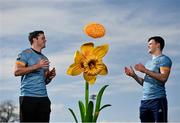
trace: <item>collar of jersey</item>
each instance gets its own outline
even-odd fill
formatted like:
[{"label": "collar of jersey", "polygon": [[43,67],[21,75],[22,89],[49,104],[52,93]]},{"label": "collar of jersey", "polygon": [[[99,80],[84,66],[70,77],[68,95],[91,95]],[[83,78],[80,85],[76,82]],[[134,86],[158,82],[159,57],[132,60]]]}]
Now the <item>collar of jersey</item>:
[{"label": "collar of jersey", "polygon": [[41,52],[39,52],[35,50],[32,48],[31,48],[34,52],[40,55],[41,55]]}]

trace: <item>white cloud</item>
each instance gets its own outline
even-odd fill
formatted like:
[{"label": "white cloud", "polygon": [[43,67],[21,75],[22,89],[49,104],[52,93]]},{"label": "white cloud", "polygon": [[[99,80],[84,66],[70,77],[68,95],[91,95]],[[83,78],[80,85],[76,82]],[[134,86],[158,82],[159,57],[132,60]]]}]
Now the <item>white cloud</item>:
[{"label": "white cloud", "polygon": [[[52,97],[60,94],[61,95],[70,95],[67,97],[63,97],[66,98],[72,98],[85,96],[83,95],[84,91],[83,93],[84,89],[84,82],[82,81],[73,81],[73,84],[71,81],[71,83],[69,82],[65,84],[61,83],[59,83],[55,85],[54,86],[52,85],[49,87],[48,88],[49,95],[52,96]],[[64,80],[58,80],[62,82]],[[57,83],[57,81],[55,82]]]},{"label": "white cloud", "polygon": [[[3,30],[2,35],[18,35],[23,33],[24,32],[29,32],[29,30],[37,29],[41,28],[50,30],[53,32],[60,33],[58,32],[65,31],[72,31],[70,30],[64,30],[68,25],[67,21],[65,20],[71,20],[70,15],[67,11],[62,10],[60,11],[56,9],[50,8],[40,8],[36,7],[32,8],[27,8],[21,7],[23,8],[17,8],[14,10],[4,11],[6,12],[1,12],[1,14],[3,18],[1,23],[3,24],[2,26]],[[33,13],[34,14],[29,14],[29,13]],[[18,31],[15,30],[19,29],[18,30]],[[62,17],[64,18],[61,18]],[[9,26],[6,26],[7,25]]]},{"label": "white cloud", "polygon": [[[97,12],[98,16],[86,18],[85,13],[76,13],[72,11],[74,8],[67,9],[63,9],[50,6],[43,7],[39,8],[38,6],[34,6],[29,8],[22,5],[20,8],[15,8],[11,10],[1,11],[1,14],[3,18],[1,23],[3,24],[2,26],[3,30],[2,35],[13,35],[22,34],[22,32],[28,32],[31,30],[42,28],[43,29],[48,30],[48,32],[52,32],[57,35],[63,32],[69,34],[69,35],[74,34],[79,34],[84,24],[92,20],[96,20],[102,22],[106,26],[107,30],[107,35],[105,39],[109,42],[115,43],[121,46],[127,44],[136,43],[140,43],[146,41],[150,36],[155,35],[161,35],[165,36],[178,35],[179,33],[178,29],[176,24],[170,24],[165,26],[161,26],[160,28],[155,25],[146,24],[146,21],[155,13],[147,12],[142,12],[136,15],[133,19],[127,20],[128,16],[133,15],[134,10],[133,8],[129,9],[124,9],[124,10],[120,8],[120,11],[108,10],[102,5],[98,7],[100,7],[104,13]],[[111,17],[107,19],[107,15],[111,15]],[[80,20],[76,19],[78,15]],[[93,9],[97,9],[96,6]],[[136,10],[137,14],[139,10]],[[103,19],[107,21],[103,21]],[[110,13],[113,12],[113,14]],[[83,7],[82,10],[83,12]],[[168,14],[167,17],[168,19]]]},{"label": "white cloud", "polygon": [[64,107],[65,109],[64,104],[52,104],[51,107],[54,113],[62,114],[63,116],[64,109]]},{"label": "white cloud", "polygon": [[17,59],[11,58],[4,58],[6,59],[1,59],[0,64],[1,64],[1,68],[3,75],[2,73],[2,77],[1,80],[2,78],[5,79],[12,78],[10,79],[14,78],[14,73],[13,75],[15,60]]},{"label": "white cloud", "polygon": [[180,106],[171,106],[173,107],[169,107],[169,110],[171,113],[176,112],[180,112]]}]

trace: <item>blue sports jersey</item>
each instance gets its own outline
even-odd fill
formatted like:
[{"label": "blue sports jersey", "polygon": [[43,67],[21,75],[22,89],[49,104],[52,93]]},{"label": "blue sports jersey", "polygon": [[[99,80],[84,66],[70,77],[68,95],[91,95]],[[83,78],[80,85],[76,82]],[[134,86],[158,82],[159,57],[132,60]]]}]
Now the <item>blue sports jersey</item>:
[{"label": "blue sports jersey", "polygon": [[[45,71],[48,69],[46,68],[43,68],[39,69],[30,73],[23,75],[21,81],[21,89],[20,87],[21,92],[20,96],[24,96],[39,97],[46,97],[47,95],[47,93],[45,81]],[[41,53],[39,53],[30,48],[25,50],[19,54],[16,62],[19,62],[25,65],[26,66],[31,66],[38,63],[41,59],[43,59],[48,60],[46,56],[45,56]]]},{"label": "blue sports jersey", "polygon": [[[141,100],[145,100],[154,99],[166,97],[166,94],[165,85],[161,82],[149,76],[150,75],[145,75],[144,79],[143,88],[143,99]],[[155,58],[154,58],[146,63],[145,67],[149,70],[157,73],[160,73],[160,67],[167,67],[171,68],[172,64],[172,62],[170,58],[164,55],[160,55],[162,56],[159,56]]]}]

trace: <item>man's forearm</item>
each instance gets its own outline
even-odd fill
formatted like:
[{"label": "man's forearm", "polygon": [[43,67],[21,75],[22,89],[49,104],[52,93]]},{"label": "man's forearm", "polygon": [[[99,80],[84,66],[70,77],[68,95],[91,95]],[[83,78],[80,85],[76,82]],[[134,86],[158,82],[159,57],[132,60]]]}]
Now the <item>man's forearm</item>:
[{"label": "man's forearm", "polygon": [[147,69],[146,69],[144,73],[157,80],[163,83],[165,83],[167,80],[167,75],[159,73],[156,73]]},{"label": "man's forearm", "polygon": [[135,74],[133,77],[137,82],[138,83],[142,86],[143,86],[144,79],[140,77]]},{"label": "man's forearm", "polygon": [[40,68],[36,65],[31,65],[33,66],[24,67],[20,67],[16,68],[15,72],[15,76],[21,76],[32,72]]}]

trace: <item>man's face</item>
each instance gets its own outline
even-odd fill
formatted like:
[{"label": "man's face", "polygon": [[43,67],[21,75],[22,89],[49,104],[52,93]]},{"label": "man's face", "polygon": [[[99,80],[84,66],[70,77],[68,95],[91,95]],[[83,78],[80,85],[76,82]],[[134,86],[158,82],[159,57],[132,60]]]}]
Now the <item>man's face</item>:
[{"label": "man's face", "polygon": [[44,34],[39,34],[38,38],[37,39],[37,45],[42,48],[42,49],[46,47],[46,39]]},{"label": "man's face", "polygon": [[149,41],[148,44],[148,52],[151,54],[155,53],[157,49],[158,50],[160,46],[160,44],[158,43],[156,43],[154,39],[153,39]]}]

